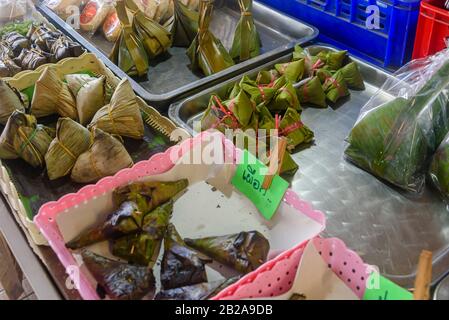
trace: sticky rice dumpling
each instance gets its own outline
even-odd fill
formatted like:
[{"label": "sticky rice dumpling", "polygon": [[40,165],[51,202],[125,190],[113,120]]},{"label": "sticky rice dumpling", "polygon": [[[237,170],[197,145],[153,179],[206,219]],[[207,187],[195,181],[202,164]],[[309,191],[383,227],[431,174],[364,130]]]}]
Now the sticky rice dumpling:
[{"label": "sticky rice dumpling", "polygon": [[319,79],[317,75],[309,80],[297,89],[297,93],[299,100],[301,104],[311,104],[318,107],[325,108],[327,107],[326,99],[326,95]]},{"label": "sticky rice dumpling", "polygon": [[104,222],[100,225],[89,229],[85,231],[66,244],[67,248],[75,250],[103,241],[108,240],[118,239],[126,235],[135,234],[140,231],[140,225],[139,221],[142,221],[144,213],[140,211],[136,203],[131,201],[126,201],[117,206],[118,209],[109,214]]},{"label": "sticky rice dumpling", "polygon": [[110,55],[111,60],[123,70],[127,74],[131,76],[142,76],[146,74],[149,68],[148,57],[143,44],[139,37],[135,33],[129,20],[124,1],[118,1],[116,5],[116,11],[122,27],[120,35],[115,44]]},{"label": "sticky rice dumpling", "polygon": [[345,50],[343,51],[321,51],[321,52],[317,54],[317,57],[327,65],[330,69],[331,70],[337,71],[338,70],[342,67],[344,62],[347,57],[347,51]]},{"label": "sticky rice dumpling", "polygon": [[[223,102],[217,95],[212,95],[210,99],[209,104],[201,119],[201,125],[202,131],[210,129],[215,129],[221,132],[225,132],[226,129],[237,129],[241,127],[239,121],[234,113],[227,108],[229,103]],[[242,113],[251,111],[243,111],[242,109]]]},{"label": "sticky rice dumpling", "polygon": [[202,71],[204,75],[208,76],[221,71],[229,67],[234,65],[234,61],[220,41],[210,32],[209,27],[212,16],[213,6],[213,1],[209,0],[200,0],[199,19],[199,24],[198,33],[187,51],[187,54],[190,59],[192,71]]},{"label": "sticky rice dumpling", "polygon": [[174,0],[174,20],[172,32],[173,32],[173,46],[184,47],[189,47],[195,38],[197,34],[199,26],[198,24],[199,18],[199,12],[195,9],[191,9],[179,0]]},{"label": "sticky rice dumpling", "polygon": [[112,241],[112,251],[113,255],[126,260],[130,263],[152,267],[155,263],[158,257],[162,241],[166,232],[173,209],[173,201],[168,201],[151,212],[144,215],[142,221],[136,221],[137,224],[140,224],[141,231],[135,234],[131,234]]},{"label": "sticky rice dumpling", "polygon": [[449,201],[449,133],[436,151],[432,158],[429,173],[432,182],[435,187],[440,193],[444,200]]},{"label": "sticky rice dumpling", "polygon": [[299,82],[303,77],[305,73],[305,59],[301,59],[296,61],[286,63],[276,64],[275,67],[278,72],[282,75],[286,77],[286,79],[294,83]]},{"label": "sticky rice dumpling", "polygon": [[164,240],[164,255],[161,264],[161,284],[164,290],[176,288],[207,282],[207,276],[205,268],[205,264],[212,262],[212,260],[202,257],[197,253],[187,247],[175,228],[171,223],[168,227],[167,235]]},{"label": "sticky rice dumpling", "polygon": [[77,121],[78,119],[78,113],[76,107],[76,102],[66,83],[59,78],[55,68],[51,67],[47,67],[43,72],[35,84],[35,88],[31,104],[31,113],[38,118],[47,116],[56,113],[63,117],[67,117]]},{"label": "sticky rice dumpling", "polygon": [[88,149],[90,145],[90,133],[86,128],[69,118],[60,118],[57,123],[56,132],[56,137],[51,143],[45,157],[47,172],[50,180],[52,180],[69,175],[78,157]]},{"label": "sticky rice dumpling", "polygon": [[[78,90],[71,90],[73,94],[76,98],[76,106],[78,113],[79,122],[83,125],[89,124],[98,110],[106,105],[107,93],[106,76],[103,76],[87,81],[78,88]],[[73,80],[71,80],[71,77],[66,76],[67,82],[71,89],[77,87]],[[75,78],[80,80],[80,77]]]},{"label": "sticky rice dumpling", "polygon": [[[288,109],[288,108],[292,108],[298,111],[302,110],[297,94],[296,90],[291,82],[287,80],[285,84],[280,88],[276,92],[272,100],[267,106],[269,110],[273,113],[281,113]],[[284,77],[283,75],[278,81]]]},{"label": "sticky rice dumpling", "polygon": [[256,83],[260,85],[273,85],[276,80],[280,77],[280,75],[275,69],[266,71],[260,71],[257,76],[256,79]]},{"label": "sticky rice dumpling", "polygon": [[110,103],[96,112],[89,127],[97,128],[109,133],[136,139],[142,139],[144,132],[144,126],[142,117],[136,96],[128,80],[127,79],[123,79],[116,88],[112,96]]},{"label": "sticky rice dumpling", "polygon": [[239,8],[240,6],[241,15],[235,31],[233,42],[230,52],[231,57],[235,60],[240,62],[245,61],[251,58],[258,56],[260,53],[261,42],[260,37],[253,19],[252,12],[253,0],[238,0]]},{"label": "sticky rice dumpling", "polygon": [[54,129],[49,128],[39,124],[38,125],[35,116],[26,114],[20,111],[14,111],[10,117],[0,137],[0,158],[5,159],[12,159],[21,158],[34,167],[45,167],[45,155],[55,135]]},{"label": "sticky rice dumpling", "polygon": [[124,146],[122,141],[115,137],[97,128],[93,128],[91,131],[91,141],[90,148],[79,156],[75,164],[71,173],[72,180],[79,183],[88,183],[95,182],[104,177],[111,176],[123,169],[131,167],[133,165],[133,161]]},{"label": "sticky rice dumpling", "polygon": [[188,180],[184,179],[179,181],[169,182],[160,182],[156,181],[142,182],[136,182],[116,189],[113,194],[114,203],[119,204],[125,201],[132,201],[137,203],[140,211],[145,212],[149,212],[153,210],[157,207],[168,201],[174,197],[188,186]]},{"label": "sticky rice dumpling", "polygon": [[134,300],[141,299],[148,294],[155,290],[155,281],[152,270],[146,267],[130,265],[130,264],[109,259],[98,255],[90,251],[84,250],[82,254],[83,261],[89,271],[101,287],[111,299],[120,300]]},{"label": "sticky rice dumpling", "polygon": [[306,126],[305,126],[301,120],[300,114],[293,108],[288,108],[285,113],[280,122],[280,127],[279,125],[281,135],[287,137],[287,149],[292,150],[299,145],[309,143],[313,140],[314,135],[312,131]]},{"label": "sticky rice dumpling", "polygon": [[345,80],[345,81],[349,88],[357,90],[364,90],[365,88],[364,81],[359,69],[358,64],[355,62],[350,62],[350,63],[341,68],[340,70]]},{"label": "sticky rice dumpling", "polygon": [[214,237],[209,237],[198,239],[185,239],[186,244],[220,263],[224,264],[235,269],[236,271],[246,274],[256,269],[261,265],[266,262],[270,246],[268,241],[262,234],[257,231],[251,231],[249,232],[241,232],[237,234]]},{"label": "sticky rice dumpling", "polygon": [[282,83],[285,78],[279,79],[274,81],[274,82],[267,85],[259,84],[255,81],[251,79],[247,76],[244,76],[240,82],[239,87],[248,94],[252,101],[253,101],[258,105],[262,103],[268,104],[272,99],[276,93],[279,88],[283,85]]},{"label": "sticky rice dumpling", "polygon": [[0,123],[5,126],[11,114],[16,110],[24,112],[25,108],[22,100],[20,94],[5,81],[0,79]]},{"label": "sticky rice dumpling", "polygon": [[127,8],[133,14],[132,25],[134,32],[139,37],[142,42],[148,56],[151,59],[166,51],[171,45],[171,34],[162,26],[157,22],[160,20],[153,20],[147,16],[140,10],[133,0],[124,0]]},{"label": "sticky rice dumpling", "polygon": [[17,32],[13,31],[8,33],[4,36],[3,36],[1,40],[11,49],[14,55],[14,56],[18,56],[21,53],[22,49],[26,49],[30,48],[30,42],[28,38],[24,36]]},{"label": "sticky rice dumpling", "polygon": [[343,75],[341,71],[337,71],[336,73],[332,75],[332,77],[326,79],[323,85],[323,88],[326,94],[326,98],[333,103],[335,103],[341,98],[349,95],[350,94]]}]

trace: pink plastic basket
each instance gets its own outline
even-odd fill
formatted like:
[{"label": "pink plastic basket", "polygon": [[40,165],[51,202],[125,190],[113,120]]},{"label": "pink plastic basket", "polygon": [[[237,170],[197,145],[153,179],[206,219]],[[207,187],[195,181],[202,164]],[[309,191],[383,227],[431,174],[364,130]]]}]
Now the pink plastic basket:
[{"label": "pink plastic basket", "polygon": [[[291,287],[295,277],[298,266],[304,250],[308,242],[305,242],[273,259],[224,290],[212,299],[217,300],[234,300],[276,296],[287,292]],[[364,263],[358,255],[347,247],[340,239],[334,238],[325,239],[318,237],[311,240],[327,264],[340,279],[345,282],[360,299],[363,297],[366,287],[366,282],[368,275],[372,272],[373,267]]]},{"label": "pink plastic basket", "polygon": [[[76,273],[73,268],[77,263],[73,255],[66,247],[56,221],[57,216],[68,209],[102,195],[107,192],[111,191],[118,187],[147,176],[155,175],[163,173],[173,168],[175,164],[183,155],[194,147],[202,143],[203,139],[211,140],[211,135],[218,135],[224,145],[226,160],[229,163],[234,163],[240,151],[228,140],[220,133],[203,132],[194,138],[185,141],[179,145],[170,148],[164,153],[156,154],[149,160],[140,162],[131,168],[122,170],[112,177],[106,177],[94,185],[89,185],[84,187],[74,194],[69,194],[54,202],[49,202],[41,207],[38,214],[34,219],[35,223],[41,231],[65,268],[67,273],[75,284],[83,299],[93,300],[100,299],[95,289],[91,284],[87,275],[82,272]],[[323,213],[319,211],[313,210],[309,204],[299,199],[296,193],[289,189],[284,196],[284,201],[303,214],[322,225],[323,230],[325,226],[325,217]]]}]

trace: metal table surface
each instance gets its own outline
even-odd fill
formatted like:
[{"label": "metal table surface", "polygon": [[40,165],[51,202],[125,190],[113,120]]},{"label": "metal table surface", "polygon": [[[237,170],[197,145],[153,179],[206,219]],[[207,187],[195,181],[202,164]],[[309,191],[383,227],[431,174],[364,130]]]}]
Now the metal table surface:
[{"label": "metal table surface", "polygon": [[436,288],[435,291],[434,296],[434,300],[449,300],[449,274],[447,277],[442,280]]}]

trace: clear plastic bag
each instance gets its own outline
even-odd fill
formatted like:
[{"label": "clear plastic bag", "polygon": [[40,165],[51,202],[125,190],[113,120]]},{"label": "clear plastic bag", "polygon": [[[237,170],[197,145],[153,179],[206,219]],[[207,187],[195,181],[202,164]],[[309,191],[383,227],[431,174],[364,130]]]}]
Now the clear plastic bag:
[{"label": "clear plastic bag", "polygon": [[347,139],[348,145],[345,151],[346,157],[353,163],[376,176],[410,192],[419,193],[423,190],[425,179],[425,171],[431,156],[444,138],[449,129],[449,50],[445,50],[435,55],[413,61],[398,70],[366,104],[362,109],[358,119]]},{"label": "clear plastic bag", "polygon": [[115,5],[115,1],[111,0],[89,0],[86,4],[81,12],[80,17],[80,27],[82,31],[88,32],[91,37],[95,33],[101,25],[102,26],[106,18],[110,12],[114,10]]},{"label": "clear plastic bag", "polygon": [[20,18],[24,17],[27,13],[27,6],[28,4],[26,0],[0,0],[0,23],[2,22],[6,22],[13,21]]}]

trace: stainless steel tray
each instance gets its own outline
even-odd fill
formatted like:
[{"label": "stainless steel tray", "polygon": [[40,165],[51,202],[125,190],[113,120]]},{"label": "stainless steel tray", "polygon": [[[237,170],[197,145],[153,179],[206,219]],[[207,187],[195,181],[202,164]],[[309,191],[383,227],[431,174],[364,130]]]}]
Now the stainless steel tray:
[{"label": "stainless steel tray", "polygon": [[434,294],[434,300],[449,300],[449,275],[441,281],[436,288]]},{"label": "stainless steel tray", "polygon": [[[365,80],[366,91],[351,91],[351,97],[333,108],[322,109],[308,108],[303,111],[303,120],[315,133],[315,144],[311,147],[294,154],[293,157],[299,166],[299,170],[292,180],[292,188],[304,199],[312,203],[315,208],[323,211],[327,217],[326,236],[342,238],[349,247],[357,252],[366,262],[379,266],[382,273],[405,287],[412,287],[419,256],[421,249],[427,249],[433,251],[433,281],[434,285],[449,269],[449,214],[445,206],[435,194],[428,190],[418,199],[414,199],[388,186],[369,174],[344,160],[343,153],[345,145],[344,141],[356,121],[361,108],[391,75],[372,65],[357,59],[353,58],[358,64]],[[212,93],[224,94],[230,86],[242,77],[237,77],[169,107],[169,115],[177,124],[192,132],[192,122],[200,118]],[[249,76],[254,76],[261,70],[271,69],[275,63],[289,61],[292,55],[288,55],[250,72]],[[313,53],[323,49],[336,50],[328,46],[315,45],[307,48]]]},{"label": "stainless steel tray", "polygon": [[[186,49],[173,47],[168,53],[152,61],[147,77],[132,79],[133,87],[140,96],[150,103],[160,108],[166,107],[177,99],[199,91],[261,65],[273,59],[292,51],[293,46],[297,43],[303,44],[315,38],[318,34],[317,29],[313,27],[280,13],[255,1],[254,4],[253,15],[260,34],[263,46],[261,55],[242,63],[236,65],[214,75],[206,77],[192,73],[188,66],[190,62],[186,54]],[[43,4],[38,4],[37,8],[54,24],[58,26],[84,46],[89,51],[95,53],[120,79],[128,76],[109,60],[108,56],[113,44],[105,40],[101,34],[92,37],[84,36],[75,30]],[[235,27],[240,16],[240,11],[236,1],[217,0],[215,6],[215,17],[212,22],[211,29],[227,48],[231,48]]]}]

